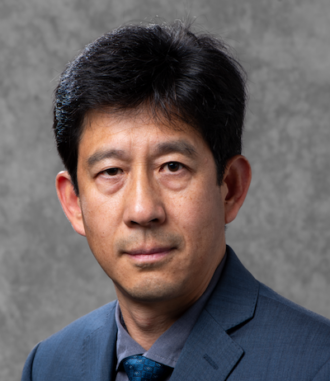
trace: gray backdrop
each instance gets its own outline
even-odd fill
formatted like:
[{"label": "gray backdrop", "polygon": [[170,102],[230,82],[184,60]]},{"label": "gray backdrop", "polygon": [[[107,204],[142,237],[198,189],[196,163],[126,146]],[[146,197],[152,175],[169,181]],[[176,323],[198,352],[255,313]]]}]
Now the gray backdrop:
[{"label": "gray backdrop", "polygon": [[0,63],[1,70],[0,117],[0,238],[0,379],[6,381],[19,380],[25,358],[34,345],[82,315],[115,298],[113,285],[96,263],[84,239],[74,232],[61,210],[54,188],[55,174],[63,168],[56,153],[51,130],[52,120],[51,101],[56,81],[66,62],[74,57],[83,46],[105,32],[123,23],[159,16],[168,21],[189,14],[197,17],[195,27],[223,36],[248,72],[250,99],[246,123],[244,153],[252,163],[253,179],[247,200],[236,221],[229,226],[227,239],[244,263],[257,278],[291,300],[330,318],[329,244],[330,206],[329,192],[330,132],[330,0],[169,0],[165,2],[146,0],[80,0],[14,0],[0,0]]}]

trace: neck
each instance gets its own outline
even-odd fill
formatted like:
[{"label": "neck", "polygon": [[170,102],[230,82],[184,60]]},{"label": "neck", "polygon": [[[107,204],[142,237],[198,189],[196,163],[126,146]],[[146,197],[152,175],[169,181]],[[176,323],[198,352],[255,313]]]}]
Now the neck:
[{"label": "neck", "polygon": [[166,330],[170,328],[173,323],[180,318],[185,311],[198,299],[200,295],[188,303],[182,303],[181,301],[175,302],[173,300],[169,303],[150,303],[145,303],[130,301],[128,303],[127,299],[122,297],[117,290],[118,299],[122,315],[128,332],[132,338],[146,350],[149,350],[154,343]]}]

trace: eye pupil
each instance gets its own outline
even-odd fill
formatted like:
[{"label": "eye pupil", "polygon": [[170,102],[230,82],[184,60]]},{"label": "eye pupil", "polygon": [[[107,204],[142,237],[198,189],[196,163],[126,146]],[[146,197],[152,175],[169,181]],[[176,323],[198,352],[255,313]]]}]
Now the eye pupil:
[{"label": "eye pupil", "polygon": [[179,163],[175,162],[170,162],[169,164],[168,162],[168,167],[170,171],[174,172],[178,170],[180,165]]},{"label": "eye pupil", "polygon": [[118,168],[110,168],[106,170],[106,173],[109,175],[116,175],[118,172]]}]

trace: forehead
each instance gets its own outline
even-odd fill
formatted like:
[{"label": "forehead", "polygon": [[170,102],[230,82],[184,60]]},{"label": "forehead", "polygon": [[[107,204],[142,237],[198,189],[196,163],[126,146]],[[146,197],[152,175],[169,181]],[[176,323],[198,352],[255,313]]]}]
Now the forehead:
[{"label": "forehead", "polygon": [[104,146],[112,145],[117,149],[121,148],[129,151],[140,150],[144,147],[151,151],[161,147],[163,151],[175,149],[188,155],[193,155],[195,151],[206,150],[210,151],[201,134],[192,127],[178,120],[169,122],[163,118],[159,118],[155,119],[149,112],[143,111],[137,113],[116,114],[101,110],[92,110],[86,115],[79,144],[79,151],[91,151],[100,149]]}]

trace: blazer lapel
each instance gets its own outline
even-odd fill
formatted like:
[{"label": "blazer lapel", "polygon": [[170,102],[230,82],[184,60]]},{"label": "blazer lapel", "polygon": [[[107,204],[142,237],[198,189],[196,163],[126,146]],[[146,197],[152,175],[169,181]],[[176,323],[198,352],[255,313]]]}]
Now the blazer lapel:
[{"label": "blazer lapel", "polygon": [[114,370],[116,366],[116,349],[117,327],[115,321],[115,308],[113,308],[100,322],[99,326],[86,336],[83,345],[83,356],[82,360],[83,376],[83,381],[114,381]]},{"label": "blazer lapel", "polygon": [[171,377],[171,381],[194,380],[212,381],[216,380],[218,381],[225,380],[244,354],[244,349],[239,346],[228,334],[228,330],[243,324],[253,317],[258,296],[259,284],[253,277],[244,267],[238,259],[232,249],[228,245],[227,250],[227,260],[220,280],[192,331],[184,347],[178,362]]},{"label": "blazer lapel", "polygon": [[225,380],[244,352],[226,333],[206,310],[204,310],[190,335],[182,352],[179,360],[171,376],[171,381],[180,381],[184,380],[195,381],[215,381],[213,380],[221,381]]},{"label": "blazer lapel", "polygon": [[242,264],[232,249],[227,245],[227,259],[219,282],[208,302],[205,308],[215,319],[222,327],[226,331],[235,327],[247,321],[253,317],[259,293],[259,283]]}]

